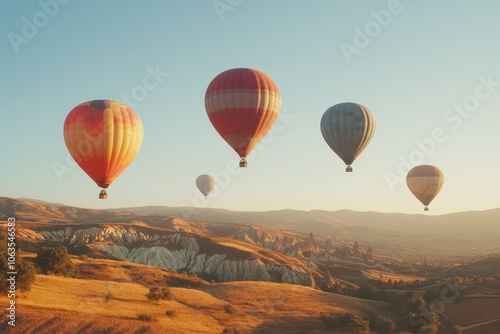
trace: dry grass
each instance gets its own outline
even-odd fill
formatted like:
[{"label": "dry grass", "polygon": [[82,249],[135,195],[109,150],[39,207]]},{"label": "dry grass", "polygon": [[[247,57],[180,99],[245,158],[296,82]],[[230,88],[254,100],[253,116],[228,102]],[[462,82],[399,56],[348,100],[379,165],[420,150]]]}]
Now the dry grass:
[{"label": "dry grass", "polygon": [[152,333],[169,333],[168,329],[164,331],[158,323],[148,323],[135,319],[128,319],[112,318],[95,314],[89,315],[76,312],[54,310],[49,312],[43,308],[29,307],[23,306],[22,310],[18,311],[16,322],[16,327],[12,327],[5,324],[0,324],[0,332],[4,333],[18,333],[35,334],[62,333],[66,334],[79,333],[83,334],[104,333],[122,333],[127,334]]},{"label": "dry grass", "polygon": [[445,313],[452,323],[464,326],[481,322],[493,319],[500,318],[500,299],[486,297],[484,298],[466,298],[455,303],[445,304]]},{"label": "dry grass", "polygon": [[[149,290],[145,287],[134,283],[122,283],[93,280],[83,280],[52,276],[38,275],[35,283],[26,297],[17,299],[17,315],[20,320],[16,328],[19,333],[93,333],[99,332],[122,333],[153,333],[164,332],[169,329],[178,333],[221,333],[223,328],[210,313],[201,311],[197,308],[204,305],[203,299],[215,299],[201,291],[172,288],[174,296],[178,295],[189,294],[193,307],[185,305],[175,299],[171,301],[162,301],[158,305],[148,301],[145,296]],[[158,322],[144,322],[137,320],[138,314],[146,314],[158,319]],[[170,318],[165,315],[166,310],[175,310],[175,317]],[[8,300],[4,296],[0,300],[1,305],[7,305]],[[87,328],[87,330],[80,332],[79,328]],[[215,305],[226,302],[216,301]],[[200,301],[200,305],[195,302]],[[220,313],[224,312],[221,308]]]},{"label": "dry grass", "polygon": [[369,271],[364,271],[365,274],[372,278],[377,280],[381,278],[382,281],[387,283],[390,278],[393,282],[402,280],[404,283],[411,282],[418,280],[424,281],[427,278],[420,276],[416,276],[400,274],[386,272],[375,270],[367,270]]},{"label": "dry grass", "polygon": [[400,317],[396,314],[389,311],[386,303],[371,301],[340,295],[322,292],[311,288],[298,285],[283,284],[268,282],[229,282],[200,288],[219,299],[228,301],[236,310],[235,315],[224,315],[229,318],[224,321],[229,327],[238,329],[244,332],[249,329],[259,332],[268,333],[305,333],[315,330],[319,331],[326,330],[324,325],[320,318],[320,314],[324,312],[337,314],[352,313],[368,317],[376,315],[385,315],[398,321]]},{"label": "dry grass", "polygon": [[464,334],[497,334],[499,331],[500,325],[500,321],[490,323],[486,324],[472,328],[464,330]]},{"label": "dry grass", "polygon": [[79,271],[78,278],[85,279],[94,279],[107,281],[124,282],[133,282],[148,287],[155,285],[167,284],[171,286],[181,287],[185,287],[207,285],[209,283],[199,278],[180,274],[173,271],[169,271],[161,268],[134,263],[101,259],[90,259],[87,261],[82,261],[76,257],[72,257],[73,262]]},{"label": "dry grass", "polygon": [[[203,286],[196,289],[172,288],[174,299],[156,304],[149,302],[145,296],[149,291],[147,287],[131,282],[116,282],[86,279],[76,279],[53,276],[38,275],[31,291],[24,296],[17,299],[17,320],[16,333],[170,333],[221,333],[225,328],[243,333],[306,333],[314,330],[318,333],[328,333],[327,329],[320,319],[321,312],[336,313],[353,313],[365,316],[386,315],[395,319],[400,318],[388,310],[385,303],[326,293],[303,286],[263,282],[236,282]],[[157,320],[152,322],[137,320],[140,314],[150,316]],[[3,295],[0,299],[0,305],[7,305],[8,299]],[[0,332],[6,332],[9,327],[4,322],[0,327]],[[1,316],[5,319],[5,311],[1,310]],[[174,315],[168,316],[167,311]]]},{"label": "dry grass", "polygon": [[493,297],[500,298],[500,287],[496,285],[498,284],[497,282],[493,282],[491,283],[475,284],[467,287],[467,296],[470,297]]},{"label": "dry grass", "polygon": [[79,273],[77,278],[91,279],[120,282],[133,282],[130,276],[126,271],[126,267],[118,265],[118,262],[114,261],[108,260],[91,259],[87,261],[83,261],[76,257],[72,256],[72,260],[73,264],[77,267]]}]

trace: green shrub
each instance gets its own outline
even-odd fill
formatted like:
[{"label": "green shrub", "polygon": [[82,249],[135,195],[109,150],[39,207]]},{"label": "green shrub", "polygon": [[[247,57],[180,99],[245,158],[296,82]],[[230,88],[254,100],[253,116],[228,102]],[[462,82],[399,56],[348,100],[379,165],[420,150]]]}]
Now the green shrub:
[{"label": "green shrub", "polygon": [[167,286],[165,287],[156,287],[150,288],[150,291],[146,296],[148,299],[157,303],[161,300],[172,300],[174,296],[172,290]]},{"label": "green shrub", "polygon": [[327,327],[331,329],[334,329],[347,326],[353,316],[354,315],[349,313],[345,314],[336,314],[321,313],[320,318]]},{"label": "green shrub", "polygon": [[105,297],[105,302],[107,302],[111,301],[114,297],[111,293],[111,292],[108,291],[108,292]]},{"label": "green shrub", "polygon": [[385,316],[380,316],[375,319],[375,320],[372,326],[373,329],[381,334],[388,334],[397,330],[397,326],[396,325],[391,319]]},{"label": "green shrub", "polygon": [[66,247],[61,246],[53,248],[49,247],[44,247],[37,253],[37,257],[35,259],[35,264],[41,269],[42,273],[47,274],[51,273],[56,275],[69,276],[75,276],[75,268],[71,261],[71,259]]},{"label": "green shrub", "polygon": [[370,328],[370,324],[368,320],[366,320],[359,316],[355,315],[351,317],[351,318],[348,325],[349,329],[354,333],[359,334],[365,333],[369,333]]},{"label": "green shrub", "polygon": [[225,306],[224,304],[224,309],[226,313],[230,314],[234,314],[236,312],[236,308],[232,305],[230,304],[226,304]]},{"label": "green shrub", "polygon": [[36,273],[34,266],[30,261],[23,259],[16,251],[15,260],[15,270],[11,270],[8,259],[12,253],[9,255],[7,234],[0,232],[0,293],[7,293],[10,289],[10,284],[7,280],[10,276],[8,272],[17,271],[16,280],[16,289],[27,291],[31,290],[31,286],[35,279]]},{"label": "green shrub", "polygon": [[159,320],[154,316],[150,314],[138,314],[137,316],[138,320],[149,322],[155,322]]},{"label": "green shrub", "polygon": [[90,259],[89,258],[86,254],[82,254],[77,257],[81,260],[81,261],[86,262]]}]

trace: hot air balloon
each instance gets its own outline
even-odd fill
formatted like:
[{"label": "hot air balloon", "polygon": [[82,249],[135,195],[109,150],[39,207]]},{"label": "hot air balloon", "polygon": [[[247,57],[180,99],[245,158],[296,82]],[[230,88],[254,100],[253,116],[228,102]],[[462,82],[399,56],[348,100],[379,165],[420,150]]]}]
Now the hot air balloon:
[{"label": "hot air balloon", "polygon": [[215,178],[210,175],[204,174],[199,176],[198,176],[196,180],[196,185],[197,187],[203,195],[204,195],[206,199],[209,193],[210,194],[213,190],[215,188],[216,184]]},{"label": "hot air balloon", "polygon": [[351,164],[360,154],[364,150],[371,140],[374,134],[376,125],[375,120],[370,110],[361,104],[348,102],[335,105],[326,110],[321,119],[320,126],[322,134],[326,142],[329,146],[344,162],[347,165],[346,172],[352,172]]},{"label": "hot air balloon", "polygon": [[134,159],[140,149],[143,138],[143,128],[142,123],[138,116],[131,108],[119,102],[107,100],[94,100],[79,104],[68,113],[64,125],[64,139],[69,152],[76,162],[102,189],[99,195],[99,199],[107,199],[106,189]]},{"label": "hot air balloon", "polygon": [[423,211],[429,211],[428,206],[440,191],[444,183],[444,175],[440,169],[431,165],[421,165],[413,168],[408,172],[406,179],[407,184],[410,190],[417,199],[425,206]]},{"label": "hot air balloon", "polygon": [[205,96],[205,106],[207,114],[212,124],[220,135],[236,152],[241,158],[239,167],[247,167],[246,157],[259,142],[264,138],[275,122],[280,112],[281,100],[279,91],[277,86],[269,76],[264,73],[254,69],[244,68],[237,68],[225,71],[216,76],[208,86]]}]

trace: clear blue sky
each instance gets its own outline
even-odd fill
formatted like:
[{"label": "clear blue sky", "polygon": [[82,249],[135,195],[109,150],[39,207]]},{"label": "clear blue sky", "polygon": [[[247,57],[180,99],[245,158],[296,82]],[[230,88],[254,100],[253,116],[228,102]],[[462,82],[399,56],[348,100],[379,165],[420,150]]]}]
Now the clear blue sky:
[{"label": "clear blue sky", "polygon": [[[78,1],[72,0],[0,1],[1,50],[0,89],[2,93],[0,187],[0,196],[33,198],[77,206],[99,208],[152,205],[194,205],[235,210],[312,209],[422,213],[422,206],[409,191],[403,178],[407,169],[402,162],[437,165],[445,174],[445,186],[431,205],[430,215],[499,207],[500,170],[500,62],[499,24],[500,2],[492,0],[477,4],[471,1],[270,1],[229,0],[211,1]],[[145,134],[142,148],[131,166],[110,186],[108,201],[97,200],[98,187],[68,156],[61,127],[68,112],[81,102],[96,99],[124,100],[128,94],[131,106],[143,121]],[[232,176],[227,171],[228,162],[239,160],[235,152],[221,139],[208,120],[203,103],[206,86],[219,72],[236,67],[257,68],[272,77],[281,91],[284,117],[276,122],[276,128],[258,149],[248,168]],[[372,110],[378,126],[371,144],[353,164],[354,173],[344,173],[344,163],[326,146],[319,129],[320,117],[331,105],[347,101],[362,103]],[[207,202],[196,195],[195,178],[204,172],[218,174],[219,188]],[[150,72],[157,72],[156,81],[147,81],[155,87],[145,91],[143,82]]]}]

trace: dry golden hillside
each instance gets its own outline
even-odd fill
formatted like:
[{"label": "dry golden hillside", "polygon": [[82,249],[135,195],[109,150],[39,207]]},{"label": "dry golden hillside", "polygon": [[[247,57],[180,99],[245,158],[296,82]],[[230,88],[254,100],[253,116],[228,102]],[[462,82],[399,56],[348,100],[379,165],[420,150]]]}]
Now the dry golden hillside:
[{"label": "dry golden hillside", "polygon": [[[264,282],[238,282],[215,284],[199,283],[196,278],[188,277],[183,281],[176,274],[142,265],[103,260],[81,261],[73,260],[80,270],[87,268],[81,275],[84,279],[69,278],[54,276],[38,275],[31,291],[17,298],[17,316],[15,332],[4,322],[0,327],[1,332],[46,334],[50,333],[219,333],[225,332],[254,333],[306,333],[310,332],[327,333],[327,329],[320,319],[320,313],[352,313],[370,317],[376,315],[385,315],[398,320],[399,316],[387,310],[387,304],[327,293],[303,286]],[[180,285],[190,286],[192,288],[172,287],[174,299],[156,304],[147,300],[148,284],[155,285],[162,281],[174,280]],[[9,299],[2,295],[0,303],[5,306]],[[153,321],[138,320],[142,317],[151,317]],[[5,310],[1,315],[5,320]],[[93,276],[100,279],[89,279]]]},{"label": "dry golden hillside", "polygon": [[[187,333],[220,333],[223,329],[213,317],[175,300],[161,302],[157,305],[148,301],[145,296],[148,291],[146,287],[133,283],[121,283],[106,281],[76,279],[38,275],[36,282],[29,293],[25,297],[17,299],[17,315],[16,328],[12,333],[151,333],[166,333],[170,332]],[[223,303],[200,291],[194,290],[188,292],[191,298],[199,302],[212,304],[215,312],[218,305]],[[137,319],[142,315],[152,317],[155,321],[150,322]],[[185,293],[182,289],[173,288],[174,294],[179,295]],[[166,314],[170,309],[176,313],[169,318]],[[10,330],[9,326],[3,324],[1,330]],[[7,300],[3,296],[0,300],[4,306]],[[224,312],[222,307],[220,313]]]}]

